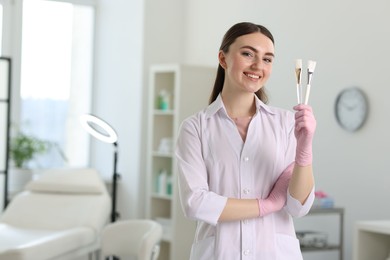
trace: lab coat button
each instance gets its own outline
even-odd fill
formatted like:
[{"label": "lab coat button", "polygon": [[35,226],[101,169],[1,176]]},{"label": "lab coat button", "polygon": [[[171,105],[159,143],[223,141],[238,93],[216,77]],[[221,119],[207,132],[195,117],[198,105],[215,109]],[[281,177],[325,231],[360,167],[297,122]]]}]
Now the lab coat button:
[{"label": "lab coat button", "polygon": [[244,157],[244,161],[247,162],[249,161],[249,157]]},{"label": "lab coat button", "polygon": [[244,250],[243,254],[247,256],[248,255],[250,254],[250,250]]},{"label": "lab coat button", "polygon": [[249,194],[250,192],[250,190],[246,188],[246,189],[243,190],[244,194]]}]

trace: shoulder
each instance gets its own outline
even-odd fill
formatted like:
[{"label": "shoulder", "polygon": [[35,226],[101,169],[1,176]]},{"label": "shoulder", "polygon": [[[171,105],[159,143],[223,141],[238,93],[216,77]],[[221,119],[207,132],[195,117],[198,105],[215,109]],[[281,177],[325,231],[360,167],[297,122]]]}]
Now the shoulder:
[{"label": "shoulder", "polygon": [[276,115],[282,119],[285,119],[290,120],[294,119],[294,113],[292,111],[282,108],[278,107],[268,106],[271,111]]},{"label": "shoulder", "polygon": [[221,99],[219,95],[218,98],[212,103],[203,109],[192,115],[183,120],[182,125],[182,127],[188,127],[199,128],[206,127],[207,123],[209,119],[218,117],[219,111],[223,110],[223,104]]},{"label": "shoulder", "polygon": [[204,109],[186,118],[181,122],[181,126],[180,127],[181,131],[185,130],[189,131],[190,130],[195,131],[199,131],[199,130],[204,123],[206,116],[206,109]]},{"label": "shoulder", "polygon": [[257,108],[260,112],[261,113],[271,118],[274,118],[274,120],[279,120],[282,122],[286,123],[286,121],[291,122],[289,121],[294,121],[294,114],[292,111],[279,107],[269,105],[264,103],[259,99],[256,96],[256,104]]},{"label": "shoulder", "polygon": [[267,105],[264,105],[260,106],[260,111],[263,112],[283,124],[292,124],[296,121],[295,120],[294,112],[283,108],[272,106]]}]

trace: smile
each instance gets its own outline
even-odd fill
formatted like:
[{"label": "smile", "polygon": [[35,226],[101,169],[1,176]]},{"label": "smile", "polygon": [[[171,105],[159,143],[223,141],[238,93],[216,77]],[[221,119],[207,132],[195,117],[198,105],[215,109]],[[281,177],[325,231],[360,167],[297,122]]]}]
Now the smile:
[{"label": "smile", "polygon": [[259,76],[254,74],[244,73],[245,75],[253,79],[258,79],[261,77]]}]

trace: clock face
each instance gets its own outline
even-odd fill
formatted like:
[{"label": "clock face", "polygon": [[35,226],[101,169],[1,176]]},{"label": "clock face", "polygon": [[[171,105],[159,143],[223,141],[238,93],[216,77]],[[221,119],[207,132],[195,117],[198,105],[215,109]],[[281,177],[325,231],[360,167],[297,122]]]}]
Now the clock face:
[{"label": "clock face", "polygon": [[347,130],[352,132],[358,130],[364,123],[367,117],[368,113],[368,104],[367,99],[364,93],[359,89],[355,87],[343,90],[338,96],[335,105],[335,111],[337,120],[341,127]]}]

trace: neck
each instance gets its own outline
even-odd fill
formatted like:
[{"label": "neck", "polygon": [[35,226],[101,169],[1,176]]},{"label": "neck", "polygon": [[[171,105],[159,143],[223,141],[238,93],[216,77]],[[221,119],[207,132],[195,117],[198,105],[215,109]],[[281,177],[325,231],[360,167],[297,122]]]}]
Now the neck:
[{"label": "neck", "polygon": [[255,100],[255,94],[253,93],[248,92],[244,93],[230,93],[226,91],[222,91],[222,98],[223,102],[228,114],[231,118],[250,117],[254,115],[256,111]]}]

